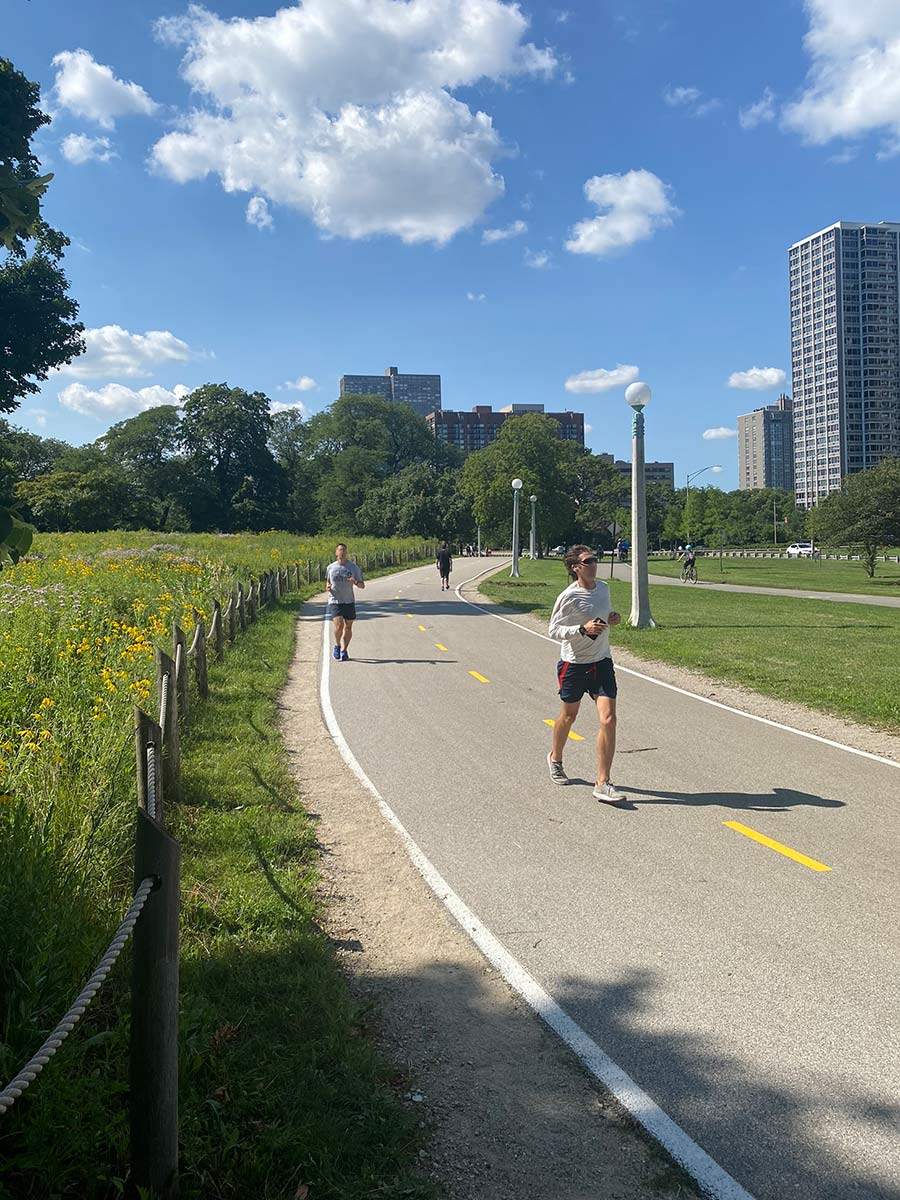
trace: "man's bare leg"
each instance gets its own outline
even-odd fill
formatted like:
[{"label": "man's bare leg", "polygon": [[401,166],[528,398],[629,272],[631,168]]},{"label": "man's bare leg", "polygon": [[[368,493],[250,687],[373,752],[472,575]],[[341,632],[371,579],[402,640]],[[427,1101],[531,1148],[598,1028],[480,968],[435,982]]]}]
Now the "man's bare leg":
[{"label": "man's bare leg", "polygon": [[563,703],[561,711],[554,724],[552,738],[552,748],[551,755],[552,761],[561,763],[563,759],[563,754],[567,738],[578,713],[581,701],[572,703]]},{"label": "man's bare leg", "polygon": [[597,785],[599,786],[609,781],[616,744],[616,700],[603,696],[597,696],[596,703],[599,720],[599,727],[597,741],[598,770],[597,775]]},{"label": "man's bare leg", "polygon": [[352,638],[353,632],[353,620],[345,619],[343,623],[343,633],[342,648],[346,651]]},{"label": "man's bare leg", "polygon": [[333,629],[334,643],[337,647],[341,645],[342,637],[344,632],[345,622],[343,618],[339,616],[335,616],[333,619]]}]

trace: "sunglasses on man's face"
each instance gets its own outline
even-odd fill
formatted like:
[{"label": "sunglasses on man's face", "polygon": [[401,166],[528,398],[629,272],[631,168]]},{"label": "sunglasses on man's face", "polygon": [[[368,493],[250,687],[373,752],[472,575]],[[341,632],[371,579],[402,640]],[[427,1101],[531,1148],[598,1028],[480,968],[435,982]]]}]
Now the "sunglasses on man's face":
[{"label": "sunglasses on man's face", "polygon": [[597,564],[599,560],[596,556],[590,556],[579,560],[578,559],[579,565],[586,565]]}]

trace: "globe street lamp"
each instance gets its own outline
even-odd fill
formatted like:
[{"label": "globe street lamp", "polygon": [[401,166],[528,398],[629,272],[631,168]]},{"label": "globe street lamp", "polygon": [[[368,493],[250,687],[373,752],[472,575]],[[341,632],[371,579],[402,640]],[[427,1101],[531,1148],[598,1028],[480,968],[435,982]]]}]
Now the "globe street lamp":
[{"label": "globe street lamp", "polygon": [[644,423],[643,410],[651,397],[651,389],[645,382],[634,382],[626,389],[625,400],[633,410],[632,439],[632,535],[633,540],[631,625],[638,628],[655,628],[655,623],[650,613],[647,547],[644,438]]},{"label": "globe street lamp", "polygon": [[519,494],[523,486],[523,480],[516,478],[511,481],[514,494],[513,521],[513,537],[511,578],[519,578],[518,564],[519,560]]},{"label": "globe street lamp", "polygon": [[690,519],[689,501],[690,487],[691,481],[698,476],[708,470],[721,471],[721,466],[717,464],[713,464],[700,469],[686,476],[686,489],[685,514],[687,534],[686,541],[690,542],[690,527],[689,523]]},{"label": "globe street lamp", "polygon": [[530,545],[530,558],[534,562],[536,551],[536,526],[535,507],[537,499],[536,495],[530,495],[531,509],[531,522]]}]

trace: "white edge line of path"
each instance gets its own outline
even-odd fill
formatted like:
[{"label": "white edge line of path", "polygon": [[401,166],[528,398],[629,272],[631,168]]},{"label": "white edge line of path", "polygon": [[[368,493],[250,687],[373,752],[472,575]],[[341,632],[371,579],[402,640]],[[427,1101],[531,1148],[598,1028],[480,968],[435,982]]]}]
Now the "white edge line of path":
[{"label": "white edge line of path", "polygon": [[[617,665],[616,669],[661,687],[691,698],[697,701],[763,724],[891,767],[900,769],[900,762],[806,731],[745,711],[672,684],[660,680],[636,670]],[[462,588],[496,569],[492,567],[459,584],[455,590],[459,599],[482,612],[525,632],[549,642],[555,641],[548,636],[492,611],[466,598],[461,592]]]},{"label": "white edge line of path", "polygon": [[453,890],[416,843],[360,765],[343,735],[331,704],[329,684],[331,662],[328,618],[324,618],[320,703],[328,730],[346,764],[376,800],[384,817],[397,832],[412,862],[434,894],[449,911],[464,931],[505,980],[578,1057],[593,1076],[600,1081],[644,1128],[692,1176],[709,1200],[755,1200],[752,1196],[720,1166],[632,1080],[531,976]]}]

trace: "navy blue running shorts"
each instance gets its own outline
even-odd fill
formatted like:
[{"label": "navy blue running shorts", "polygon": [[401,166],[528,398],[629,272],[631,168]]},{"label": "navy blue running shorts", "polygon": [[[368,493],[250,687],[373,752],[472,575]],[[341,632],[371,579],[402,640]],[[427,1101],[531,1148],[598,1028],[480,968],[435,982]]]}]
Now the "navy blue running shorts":
[{"label": "navy blue running shorts", "polygon": [[560,699],[565,703],[578,703],[586,693],[594,700],[600,695],[614,700],[617,695],[617,683],[612,659],[608,657],[592,663],[583,664],[558,661],[557,672]]},{"label": "navy blue running shorts", "polygon": [[357,615],[355,602],[349,603],[335,603],[330,606],[330,614],[332,618],[337,617],[350,621],[355,620]]}]

